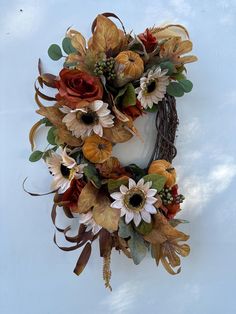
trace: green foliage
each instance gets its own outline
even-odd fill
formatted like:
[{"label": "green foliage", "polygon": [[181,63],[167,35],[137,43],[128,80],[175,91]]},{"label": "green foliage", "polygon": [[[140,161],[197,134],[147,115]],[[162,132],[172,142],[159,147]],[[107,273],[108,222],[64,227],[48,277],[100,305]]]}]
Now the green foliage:
[{"label": "green foliage", "polygon": [[185,79],[183,80],[179,80],[179,82],[183,89],[185,93],[187,93],[191,92],[191,91],[193,87],[193,85],[191,81]]},{"label": "green foliage", "polygon": [[157,111],[158,108],[156,104],[152,104],[154,105],[150,108],[149,107],[145,109],[145,111],[150,112],[152,113]]},{"label": "green foliage", "polygon": [[142,222],[137,226],[134,226],[135,230],[139,233],[143,235],[146,235],[150,233],[152,229],[152,223],[148,223],[144,221],[140,221]]},{"label": "green foliage", "polygon": [[96,188],[100,188],[101,186],[101,181],[99,177],[99,175],[96,169],[92,164],[88,164],[85,168],[84,166],[84,173],[88,181],[92,182],[93,184]]},{"label": "green foliage", "polygon": [[127,185],[128,183],[128,179],[126,178],[122,178],[124,179],[109,179],[108,182],[108,189],[109,193],[112,193],[119,190],[120,187],[123,183],[123,185]]},{"label": "green foliage", "polygon": [[41,151],[37,150],[35,151],[30,155],[29,160],[29,161],[34,162],[35,162],[41,159],[44,153]]},{"label": "green foliage", "polygon": [[40,120],[41,124],[45,124],[45,126],[50,127],[48,126],[53,126],[53,124],[47,119],[49,118],[44,118]]},{"label": "green foliage", "polygon": [[66,54],[67,52],[68,56],[69,54],[77,52],[77,51],[73,46],[71,42],[71,39],[69,37],[65,37],[62,42],[62,47]]},{"label": "green foliage", "polygon": [[62,56],[62,51],[60,47],[61,46],[56,45],[58,44],[53,44],[49,47],[48,52],[48,54],[51,59],[55,61],[59,60],[63,55]]},{"label": "green foliage", "polygon": [[176,97],[180,97],[184,95],[184,91],[182,86],[177,82],[170,82],[170,83],[167,87],[167,93],[172,96]]},{"label": "green foliage", "polygon": [[134,87],[132,83],[128,83],[126,86],[126,90],[122,98],[122,106],[125,107],[134,106],[136,103],[136,96]]},{"label": "green foliage", "polygon": [[170,82],[170,83],[167,87],[167,93],[172,96],[176,97],[180,97],[184,95],[184,93],[187,93],[191,91],[193,87],[193,85],[191,81],[184,79],[183,79],[176,82]]},{"label": "green foliage", "polygon": [[158,191],[156,192],[160,192],[163,188],[165,184],[166,180],[166,178],[165,177],[158,174],[149,174],[143,177],[143,178],[145,182],[150,181],[152,182],[152,186],[150,186]]},{"label": "green foliage", "polygon": [[122,238],[126,238],[131,237],[128,241],[128,245],[130,249],[131,255],[133,260],[136,265],[140,263],[146,255],[147,251],[147,245],[142,236],[141,236],[136,232],[134,230],[131,223],[127,225],[123,220],[124,219],[120,219],[119,226],[118,235]]},{"label": "green foliage", "polygon": [[162,70],[167,69],[168,69],[167,75],[172,75],[173,71],[174,73],[175,68],[174,64],[172,62],[168,61],[163,61],[165,62],[160,63],[160,66]]},{"label": "green foliage", "polygon": [[131,173],[136,181],[137,181],[142,178],[146,174],[145,170],[139,167],[135,164],[131,164],[127,166],[126,169],[127,170],[130,172],[131,172]]},{"label": "green foliage", "polygon": [[49,144],[53,145],[57,145],[56,140],[56,136],[55,132],[56,130],[56,126],[55,128],[54,126],[50,128],[47,135],[47,140]]}]

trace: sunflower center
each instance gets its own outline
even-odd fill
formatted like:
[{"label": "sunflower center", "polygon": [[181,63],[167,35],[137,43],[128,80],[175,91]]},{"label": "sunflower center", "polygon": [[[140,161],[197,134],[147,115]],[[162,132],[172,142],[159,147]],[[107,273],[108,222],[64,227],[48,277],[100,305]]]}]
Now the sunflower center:
[{"label": "sunflower center", "polygon": [[124,202],[127,208],[134,211],[141,211],[145,203],[145,196],[144,192],[136,188],[131,190],[125,195]]},{"label": "sunflower center", "polygon": [[147,93],[152,93],[156,88],[156,81],[153,80],[153,81],[148,84],[147,87]]},{"label": "sunflower center", "polygon": [[80,114],[82,113],[79,114],[79,118],[77,115],[77,119],[78,117],[80,121],[86,125],[91,125],[95,124],[98,120],[98,117],[96,113],[92,111],[89,111],[85,113]]},{"label": "sunflower center", "polygon": [[65,166],[66,165],[61,164],[60,168],[61,172],[61,174],[64,176],[62,177],[69,178],[70,176],[70,169]]},{"label": "sunflower center", "polygon": [[130,197],[129,202],[133,207],[139,207],[142,202],[142,200],[143,200],[141,195],[137,194],[134,194]]}]

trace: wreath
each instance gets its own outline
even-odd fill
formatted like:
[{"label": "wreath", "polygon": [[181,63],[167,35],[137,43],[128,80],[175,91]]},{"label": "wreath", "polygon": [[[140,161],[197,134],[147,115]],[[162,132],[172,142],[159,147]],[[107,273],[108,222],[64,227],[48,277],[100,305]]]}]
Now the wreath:
[{"label": "wreath", "polygon": [[[175,97],[179,97],[191,91],[192,83],[186,79],[185,64],[198,60],[194,55],[185,55],[193,49],[187,30],[183,26],[174,24],[148,28],[140,34],[127,33],[121,20],[114,13],[104,13],[97,16],[92,25],[92,36],[87,42],[81,33],[69,27],[62,42],[62,47],[53,43],[48,50],[49,57],[53,60],[64,59],[63,67],[58,76],[42,71],[41,59],[38,65],[39,75],[35,83],[35,100],[39,108],[36,112],[43,117],[32,128],[29,135],[32,151],[29,160],[33,162],[43,159],[52,175],[52,191],[55,195],[51,216],[56,229],[54,241],[59,248],[66,251],[83,248],[73,272],[78,275],[83,271],[91,255],[92,244],[96,239],[100,248],[100,255],[103,259],[103,277],[106,287],[110,288],[111,271],[110,267],[111,253],[113,249],[122,252],[136,264],[140,263],[149,252],[158,266],[160,261],[170,274],[180,273],[180,256],[187,256],[191,249],[185,242],[190,237],[175,228],[178,225],[187,221],[174,218],[181,208],[184,196],[178,192],[176,181],[176,171],[171,162],[176,155],[176,148],[174,144],[178,122]],[[112,149],[114,145],[128,141],[134,136],[141,136],[135,126],[135,119],[141,119],[147,112],[156,113],[156,139],[153,151],[145,169],[140,168],[136,164],[122,165],[118,159],[112,156]],[[72,220],[80,221],[76,236],[71,234],[71,225],[61,228],[56,225],[56,217],[59,210]],[[35,150],[35,133],[41,125],[48,129],[47,137],[48,145],[44,151]],[[59,246],[56,236],[60,232],[70,246]],[[49,96],[41,90],[45,87],[54,90],[54,96]],[[120,30],[110,18],[118,19],[121,24]],[[43,100],[53,102],[52,106],[44,106]],[[46,195],[28,192],[32,195]]]}]

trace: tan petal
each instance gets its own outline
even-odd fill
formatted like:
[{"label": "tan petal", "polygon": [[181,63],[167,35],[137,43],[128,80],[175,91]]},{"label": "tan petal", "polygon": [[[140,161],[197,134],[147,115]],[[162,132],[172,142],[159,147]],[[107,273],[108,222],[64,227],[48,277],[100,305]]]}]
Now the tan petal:
[{"label": "tan petal", "polygon": [[110,206],[111,202],[110,202],[109,198],[104,195],[100,195],[97,197],[95,197],[94,204],[93,213],[93,217],[96,223],[109,231],[114,231],[118,230],[118,226],[120,217],[120,211],[119,209],[111,208]]},{"label": "tan petal", "polygon": [[82,190],[78,200],[78,203],[77,207],[74,212],[79,213],[85,213],[89,211],[93,206],[96,202],[97,195],[98,193],[98,191],[89,181]]},{"label": "tan petal", "polygon": [[103,136],[108,140],[113,143],[122,143],[127,141],[133,137],[133,135],[130,130],[130,122],[126,122],[116,121],[114,126],[111,128],[104,128],[103,132]]},{"label": "tan petal", "polygon": [[176,50],[175,49],[175,54],[180,56],[180,55],[190,52],[192,49],[192,42],[189,40],[184,40],[186,41],[182,41],[178,43],[178,46]]},{"label": "tan petal", "polygon": [[90,50],[94,51],[96,53],[109,51],[107,50],[111,49],[113,50],[120,45],[120,32],[115,24],[108,18],[103,15],[98,15],[96,21],[96,25],[95,30],[92,37],[89,41],[88,45]]},{"label": "tan petal", "polygon": [[184,64],[194,62],[195,62],[199,59],[195,56],[191,55],[189,56],[185,56],[178,59],[178,62]]},{"label": "tan petal", "polygon": [[71,42],[73,46],[78,52],[80,55],[84,55],[86,52],[86,41],[82,34],[76,30],[70,29],[67,33],[67,35],[70,39],[71,37]]}]

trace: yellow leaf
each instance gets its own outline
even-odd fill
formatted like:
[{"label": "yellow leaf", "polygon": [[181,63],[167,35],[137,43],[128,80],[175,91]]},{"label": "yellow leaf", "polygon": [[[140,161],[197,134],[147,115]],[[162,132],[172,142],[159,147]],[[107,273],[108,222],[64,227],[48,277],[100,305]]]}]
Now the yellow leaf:
[{"label": "yellow leaf", "polygon": [[108,140],[113,143],[122,143],[127,141],[132,138],[133,135],[131,131],[130,121],[128,122],[116,121],[114,126],[111,128],[104,128],[104,131],[103,136]]},{"label": "yellow leaf", "polygon": [[85,213],[89,211],[94,205],[97,201],[96,200],[98,191],[89,181],[82,190],[79,197],[77,207],[73,212],[80,213]]},{"label": "yellow leaf", "polygon": [[103,15],[98,15],[96,21],[96,25],[95,30],[92,37],[89,41],[88,46],[89,46],[89,50],[91,50],[96,53],[103,52],[105,52],[111,49],[112,50],[116,49],[120,44],[121,38],[120,32],[116,25],[108,18]]},{"label": "yellow leaf", "polygon": [[120,217],[120,211],[119,209],[111,208],[110,206],[111,202],[110,202],[109,198],[104,195],[99,195],[96,199],[96,203],[94,204],[93,213],[93,217],[96,223],[104,228],[109,231],[114,231],[118,230],[118,226]]},{"label": "yellow leaf", "polygon": [[86,51],[86,41],[82,34],[75,30],[71,29],[67,32],[67,36],[71,39],[71,43],[73,47],[77,50],[80,55],[85,55]]},{"label": "yellow leaf", "polygon": [[62,143],[62,144],[64,143],[71,146],[76,147],[80,146],[84,143],[83,142],[80,138],[77,138],[74,136],[72,134],[66,127],[67,126],[63,125],[62,126],[57,128],[56,133],[57,139],[58,137],[58,142]]}]

